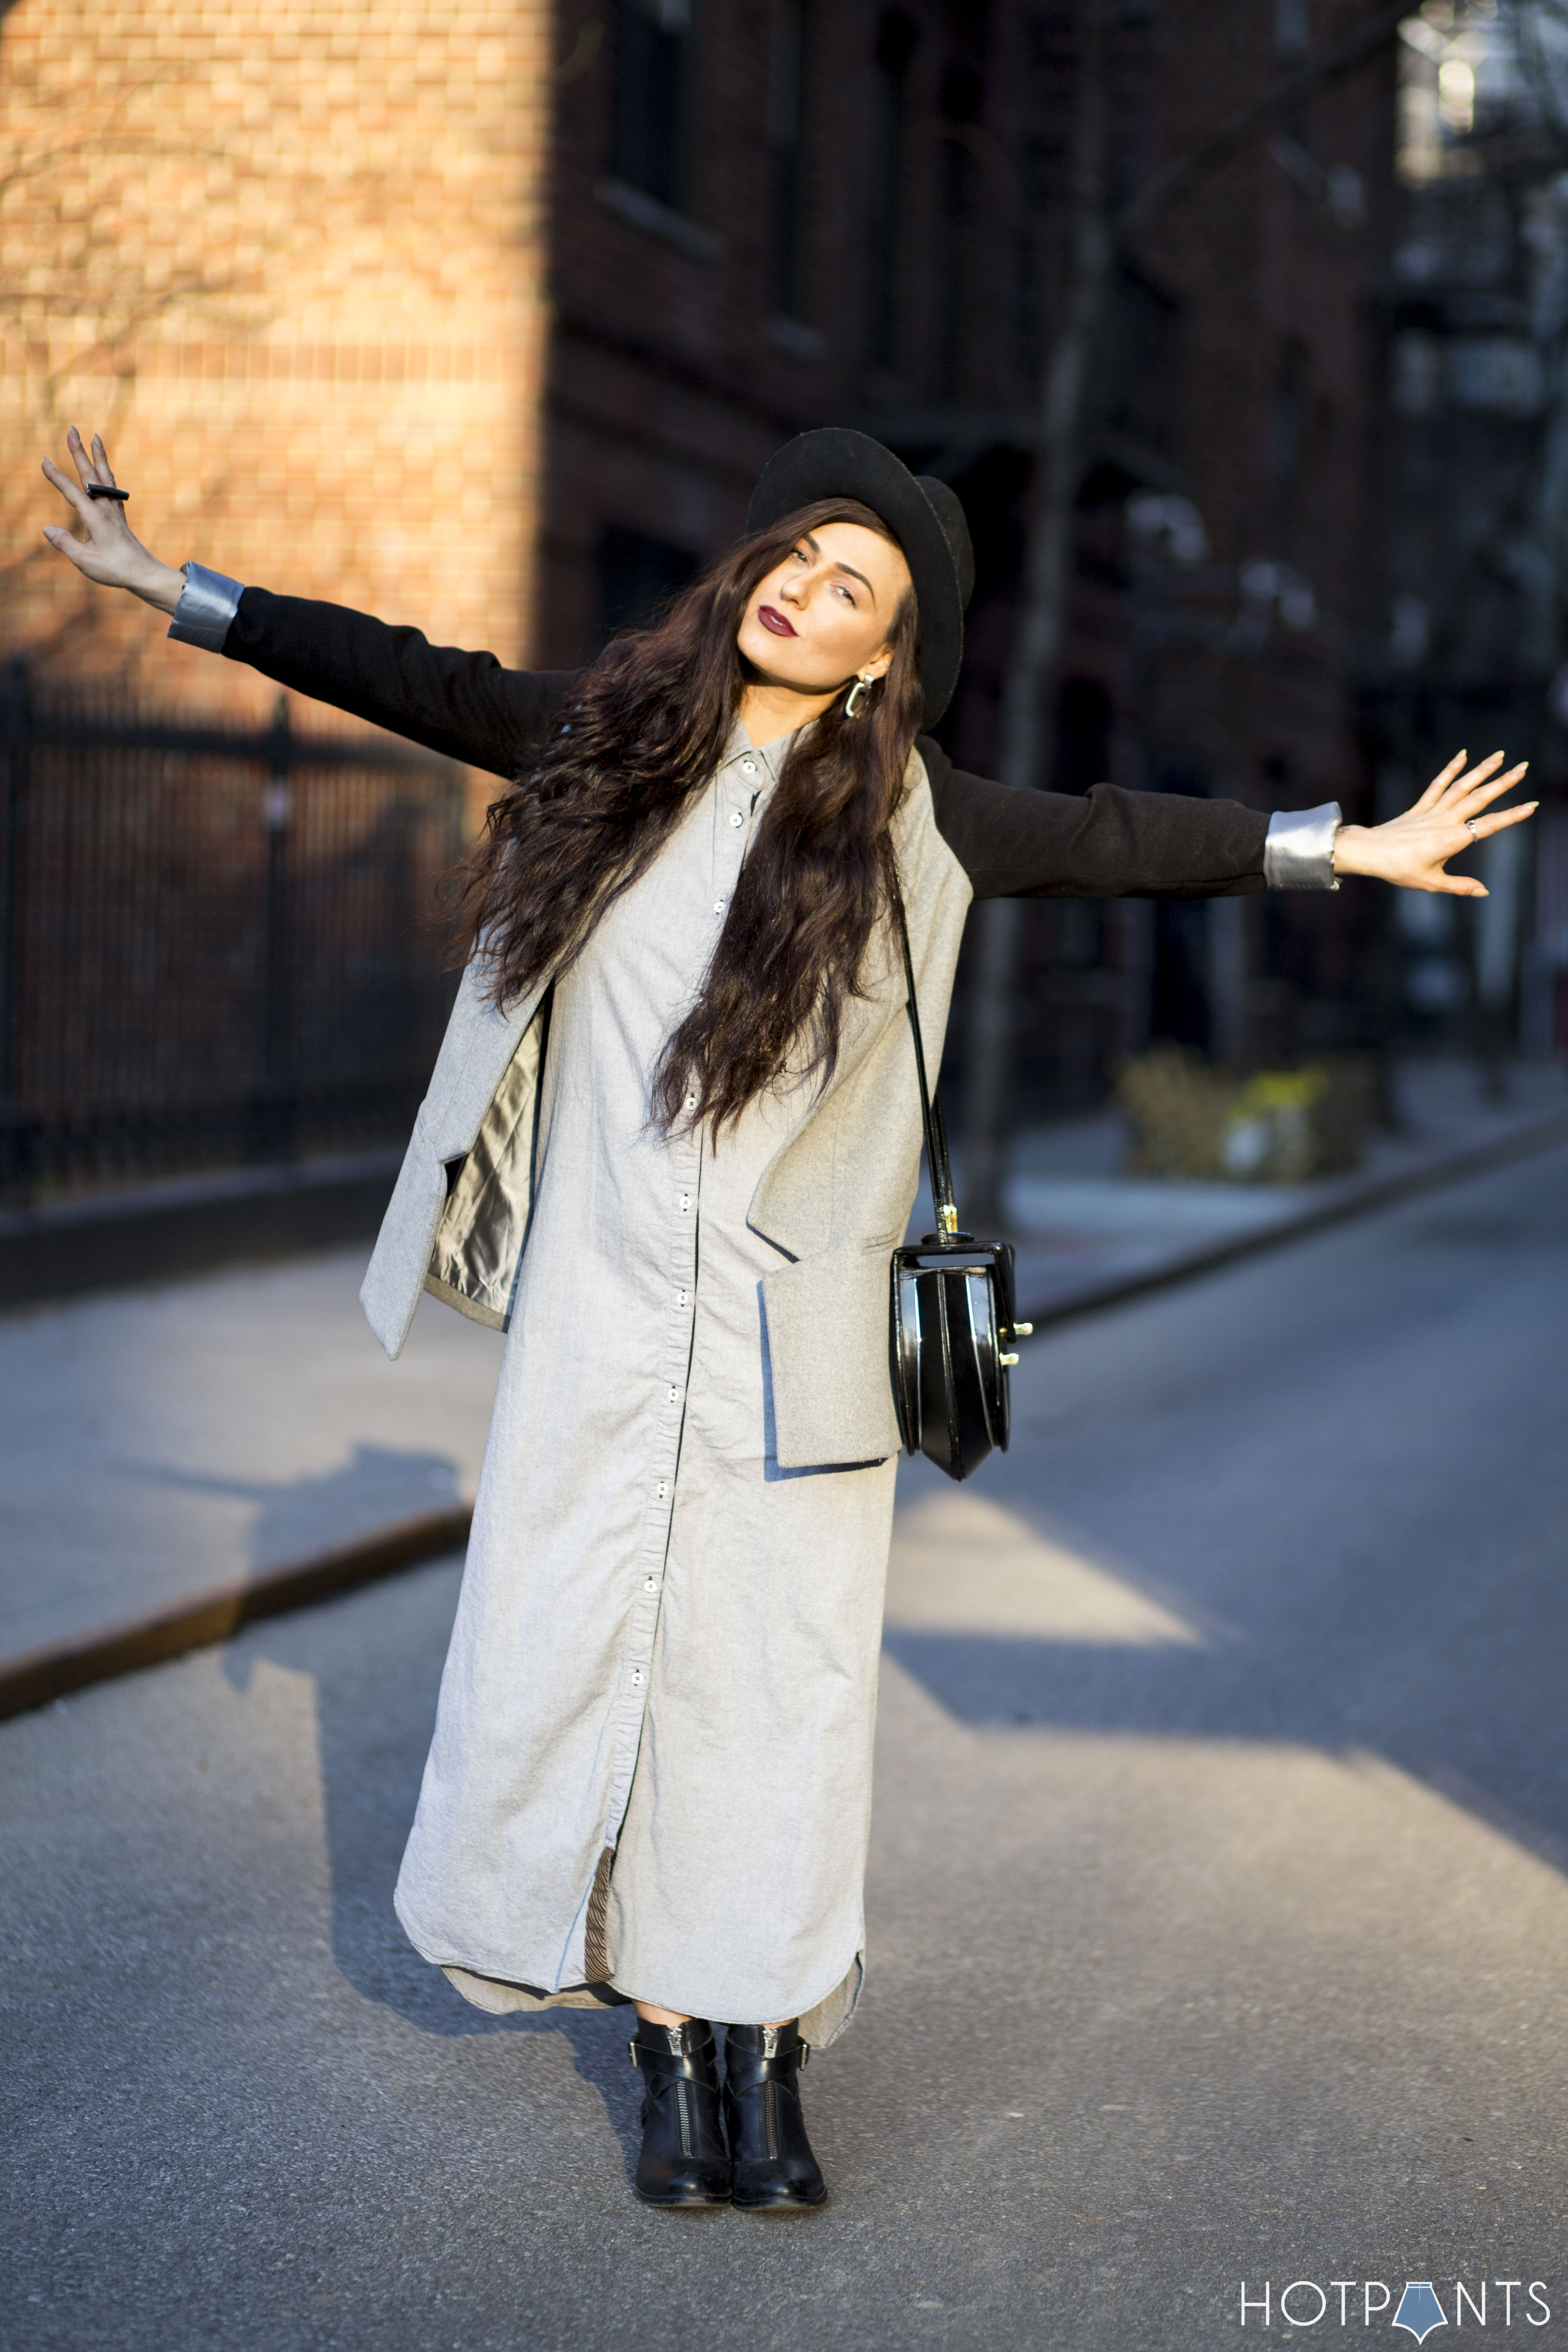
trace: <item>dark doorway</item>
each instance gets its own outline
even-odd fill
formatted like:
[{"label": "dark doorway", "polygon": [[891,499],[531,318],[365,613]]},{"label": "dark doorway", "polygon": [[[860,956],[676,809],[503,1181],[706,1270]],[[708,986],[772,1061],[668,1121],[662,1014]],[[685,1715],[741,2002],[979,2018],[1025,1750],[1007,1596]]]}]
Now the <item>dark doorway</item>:
[{"label": "dark doorway", "polygon": [[1083,677],[1069,677],[1064,681],[1059,694],[1052,790],[1080,794],[1109,778],[1113,708],[1109,691],[1098,681]]},{"label": "dark doorway", "polygon": [[693,35],[690,0],[618,0],[611,168],[616,178],[675,211],[687,212],[690,204],[690,129]]},{"label": "dark doorway", "polygon": [[597,552],[601,645],[619,630],[646,626],[668,599],[689,583],[698,571],[699,558],[692,551],[654,536],[612,523],[603,530]]}]

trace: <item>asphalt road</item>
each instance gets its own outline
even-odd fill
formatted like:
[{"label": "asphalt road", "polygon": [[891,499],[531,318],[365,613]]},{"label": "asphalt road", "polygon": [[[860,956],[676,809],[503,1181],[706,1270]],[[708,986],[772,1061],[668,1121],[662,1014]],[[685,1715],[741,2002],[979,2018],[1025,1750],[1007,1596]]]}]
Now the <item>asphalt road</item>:
[{"label": "asphalt road", "polygon": [[[0,1727],[1,2339],[7,2350],[469,2352],[933,2347],[1207,2348],[1263,2338],[1387,2342],[1405,2283],[1429,2281],[1448,2325],[1432,2343],[1568,2344],[1568,1153],[1558,1153],[1068,1331],[1032,1349],[1018,1377],[1016,1449],[967,1489],[911,1476],[893,1566],[870,1906],[870,1980],[859,2020],[806,2074],[808,2113],[835,2193],[823,2215],[794,2221],[647,2214],[628,2199],[637,2095],[619,2014],[489,2021],[466,2007],[402,1943],[388,1899],[428,1730],[456,1570],[440,1565]],[[1326,2316],[1291,2329],[1278,2299],[1291,2281],[1321,2283]],[[1317,2290],[1299,2285],[1288,2315],[1310,2320]]]}]

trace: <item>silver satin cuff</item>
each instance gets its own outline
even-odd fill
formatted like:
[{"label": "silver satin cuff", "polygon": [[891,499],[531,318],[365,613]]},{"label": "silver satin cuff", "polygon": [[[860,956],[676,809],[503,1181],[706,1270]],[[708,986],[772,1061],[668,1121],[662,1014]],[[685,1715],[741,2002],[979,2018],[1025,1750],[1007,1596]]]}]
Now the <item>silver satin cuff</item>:
[{"label": "silver satin cuff", "polygon": [[214,652],[221,652],[229,629],[237,614],[243,590],[242,583],[191,562],[184,564],[184,583],[167,635],[176,641],[193,644]]},{"label": "silver satin cuff", "polygon": [[1342,820],[1340,803],[1331,803],[1311,809],[1275,813],[1270,818],[1265,844],[1264,870],[1266,884],[1270,888],[1303,890],[1339,890],[1341,879],[1332,872],[1336,836]]}]

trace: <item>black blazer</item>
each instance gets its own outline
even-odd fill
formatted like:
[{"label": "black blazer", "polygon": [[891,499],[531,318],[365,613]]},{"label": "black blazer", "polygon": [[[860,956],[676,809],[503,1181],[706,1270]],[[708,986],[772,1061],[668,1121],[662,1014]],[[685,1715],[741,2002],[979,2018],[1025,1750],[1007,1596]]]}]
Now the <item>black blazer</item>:
[{"label": "black blazer", "polygon": [[[1134,895],[1189,898],[1262,890],[1268,816],[1234,802],[1129,791],[1102,782],[1082,796],[1009,787],[957,771],[933,738],[921,737],[918,745],[928,772],[939,830],[969,876],[975,897],[1090,898]],[[432,646],[421,633],[344,608],[247,587],[222,650],[284,686],[470,765],[510,780],[525,748],[547,736],[579,673],[532,673],[506,669],[492,655]]]}]

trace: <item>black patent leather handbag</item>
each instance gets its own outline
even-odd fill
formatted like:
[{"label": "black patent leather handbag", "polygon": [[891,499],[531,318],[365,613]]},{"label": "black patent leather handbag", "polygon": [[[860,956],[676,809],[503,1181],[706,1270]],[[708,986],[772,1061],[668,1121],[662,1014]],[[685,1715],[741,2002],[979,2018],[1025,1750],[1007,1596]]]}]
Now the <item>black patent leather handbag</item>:
[{"label": "black patent leather handbag", "polygon": [[937,1231],[893,1252],[891,1265],[890,1342],[892,1384],[900,1435],[907,1453],[922,1453],[955,1481],[968,1478],[993,1450],[1007,1450],[1010,1432],[1009,1370],[1018,1360],[1013,1344],[1033,1328],[1016,1319],[1014,1251],[1005,1241],[982,1243],[959,1229],[940,1101],[928,1084],[907,922],[901,898],[895,900],[908,989],[908,1009],[921,1094],[926,1152]]}]

